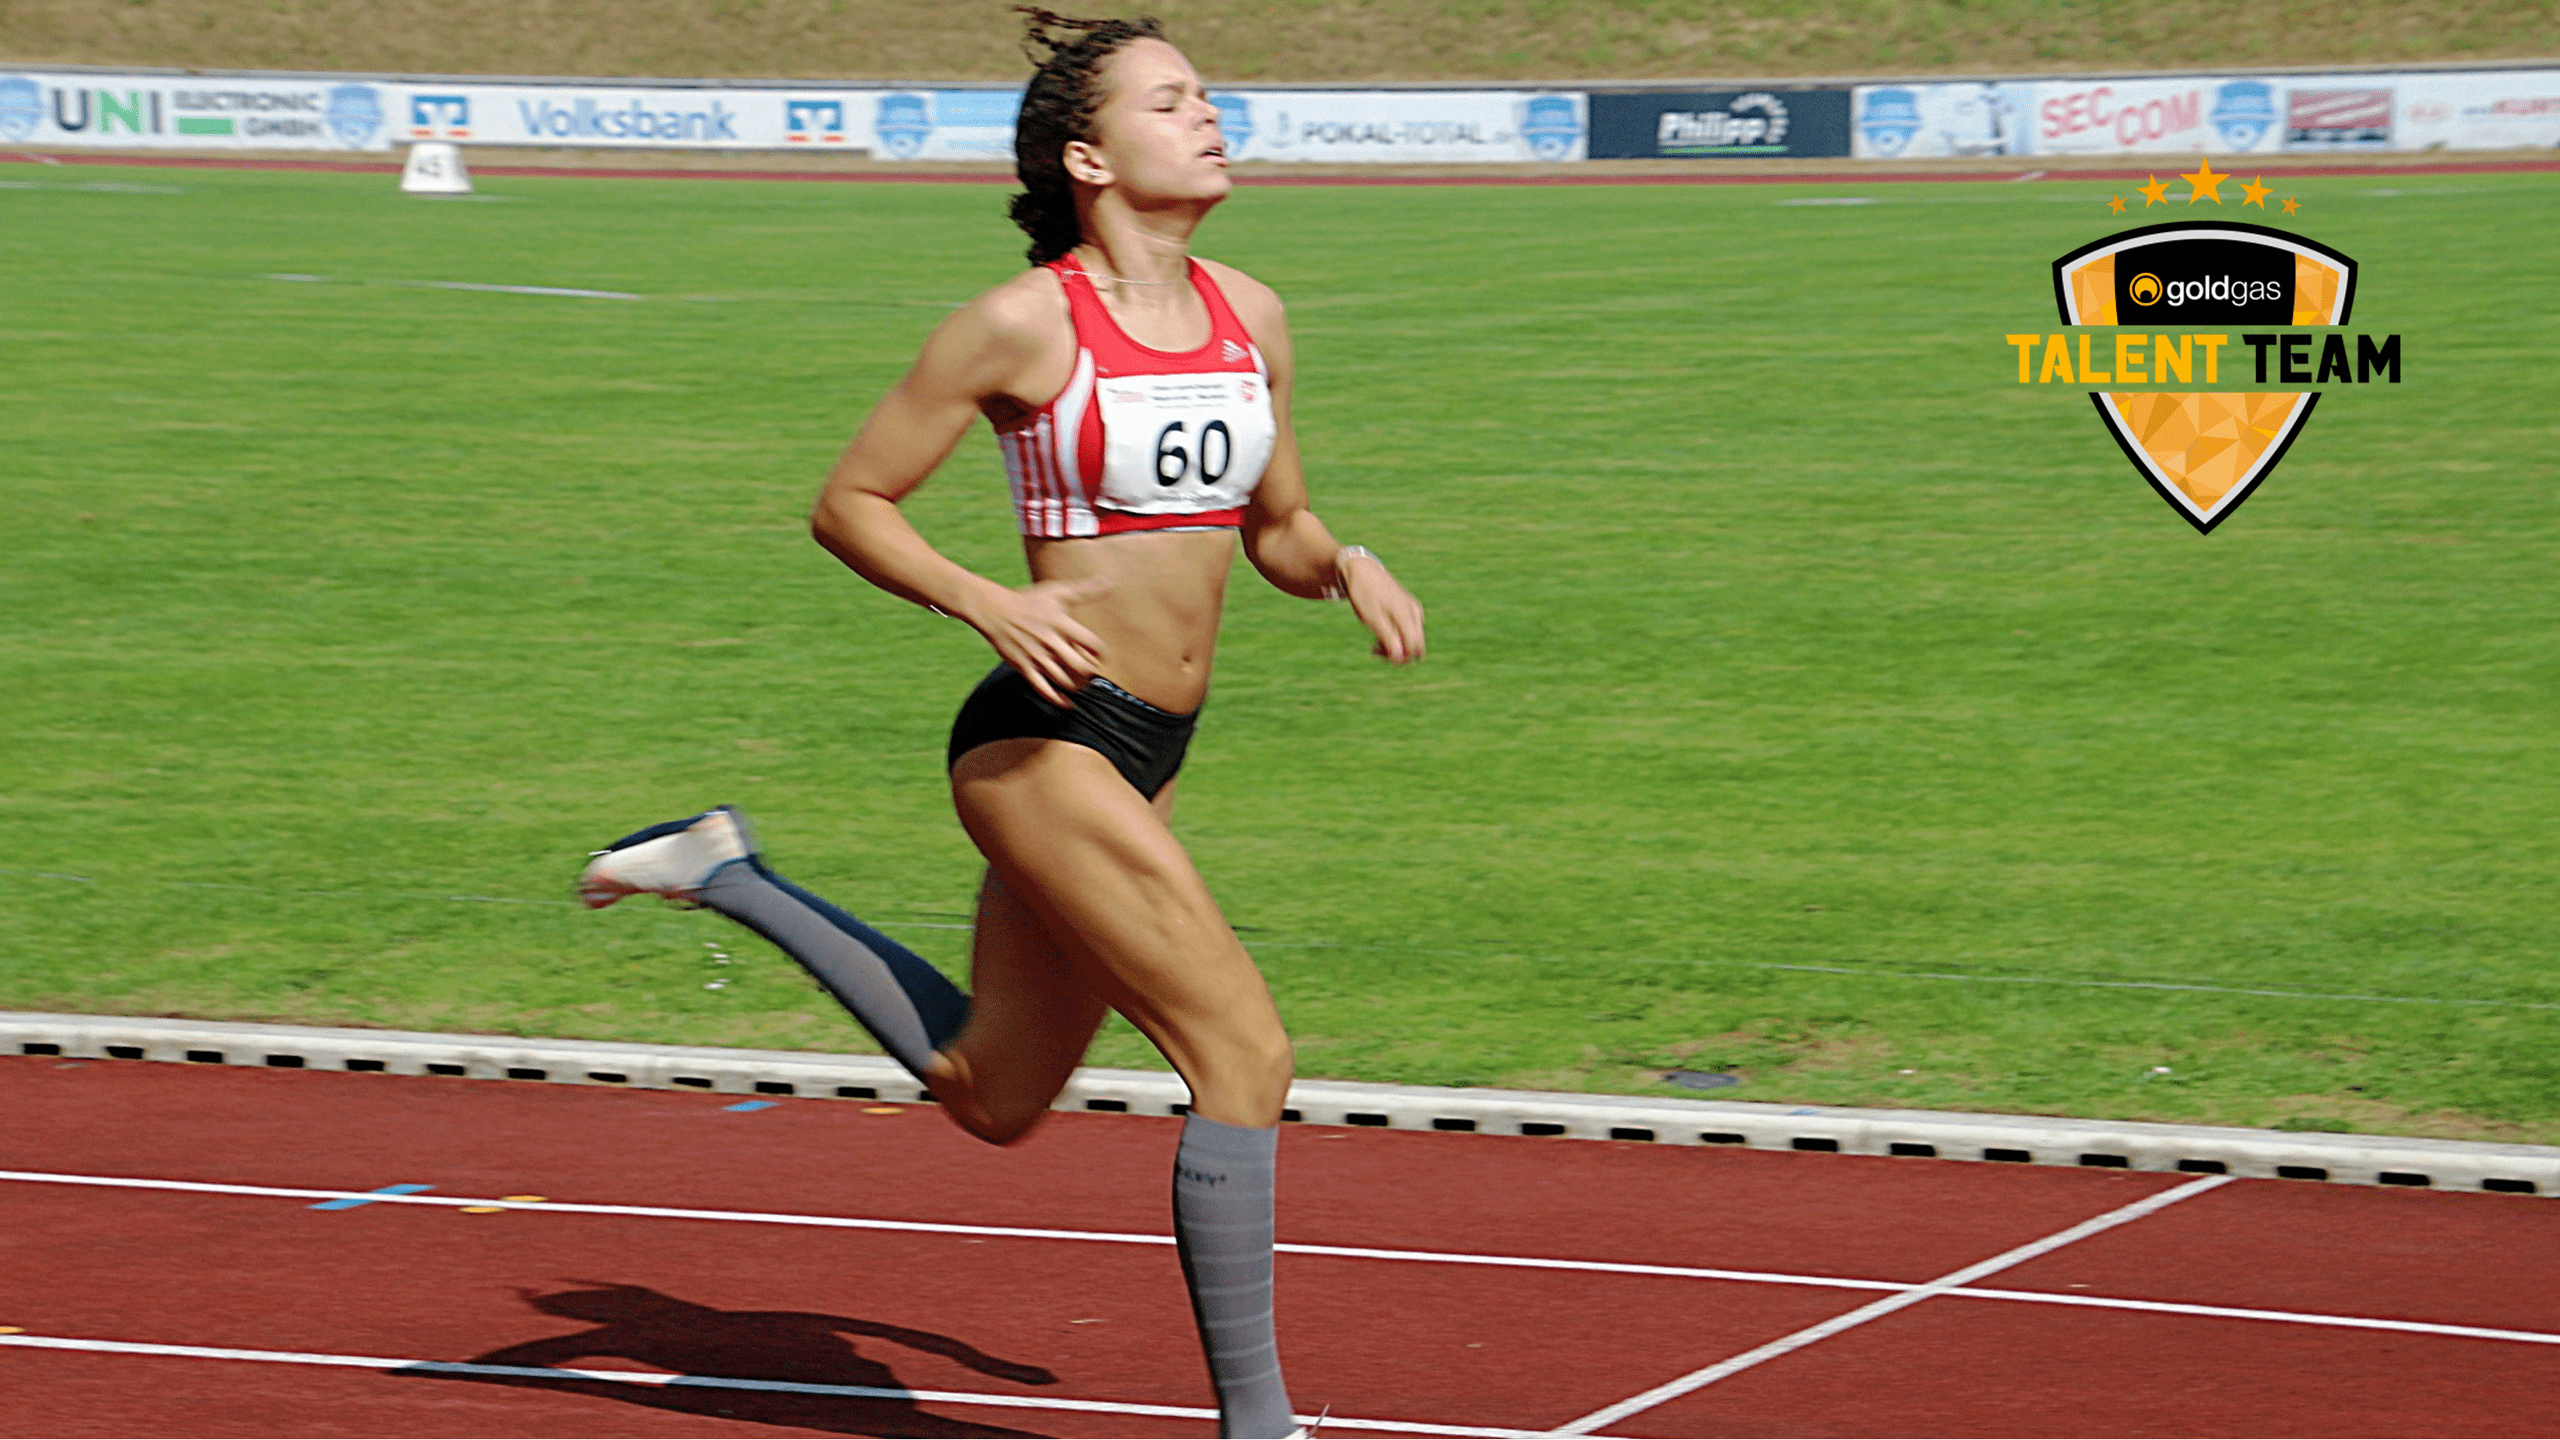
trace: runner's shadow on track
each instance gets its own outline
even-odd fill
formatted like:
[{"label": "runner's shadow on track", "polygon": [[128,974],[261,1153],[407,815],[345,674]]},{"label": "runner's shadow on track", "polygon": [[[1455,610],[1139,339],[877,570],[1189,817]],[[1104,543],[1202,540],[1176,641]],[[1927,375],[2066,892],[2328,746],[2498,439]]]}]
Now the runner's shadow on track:
[{"label": "runner's shadow on track", "polygon": [[[988,1376],[1025,1385],[1053,1385],[1057,1377],[1043,1368],[998,1359],[950,1336],[848,1317],[806,1312],[731,1312],[689,1302],[644,1287],[574,1280],[582,1288],[550,1294],[518,1291],[540,1313],[591,1323],[594,1330],[500,1347],[463,1364],[548,1369],[614,1359],[633,1361],[695,1380],[725,1379],[894,1390],[906,1388],[889,1367],[858,1352],[854,1338],[879,1339],[947,1358]],[[495,1375],[419,1366],[392,1373],[577,1394],[698,1416],[868,1437],[1015,1437],[1036,1433],[965,1422],[923,1412],[912,1399],[751,1389],[696,1384],[637,1384],[571,1376]]]}]

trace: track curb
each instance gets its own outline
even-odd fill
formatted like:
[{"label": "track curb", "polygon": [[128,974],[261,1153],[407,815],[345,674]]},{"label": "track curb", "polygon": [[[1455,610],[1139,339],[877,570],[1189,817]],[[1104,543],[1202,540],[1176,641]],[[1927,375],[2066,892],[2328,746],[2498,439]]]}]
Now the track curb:
[{"label": "track curb", "polygon": [[[2560,1194],[2560,1147],[2102,1120],[1392,1085],[1301,1079],[1291,1086],[1288,1119],[1314,1124],[2105,1168],[2543,1195]],[[561,1084],[924,1103],[931,1099],[905,1070],[886,1057],[112,1016],[0,1012],[0,1054],[358,1071]],[[1170,1073],[1086,1068],[1075,1074],[1052,1108],[1159,1115],[1182,1114],[1188,1090]]]}]

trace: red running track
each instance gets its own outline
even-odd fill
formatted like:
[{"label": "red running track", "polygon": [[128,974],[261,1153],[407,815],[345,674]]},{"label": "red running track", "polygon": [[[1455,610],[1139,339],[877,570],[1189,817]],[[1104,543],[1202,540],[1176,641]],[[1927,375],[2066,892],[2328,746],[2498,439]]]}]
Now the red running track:
[{"label": "red running track", "polygon": [[[930,1108],[793,1098],[739,1111],[739,1096],[10,1056],[0,1067],[0,1421],[10,1436],[1211,1435],[1208,1394],[1167,1229],[1172,1120],[1061,1114],[1012,1151],[971,1142]],[[1291,1126],[1282,1139],[1280,1338],[1299,1404],[1411,1434],[1822,1435],[2552,1435],[2560,1428],[2560,1211],[2543,1199],[1945,1162]],[[327,1211],[328,1198],[404,1184],[433,1188]],[[2044,1251],[1977,1278],[1963,1273],[2023,1246]],[[539,1195],[483,1214],[463,1203]],[[1337,1417],[1330,1434],[1380,1433]]]}]

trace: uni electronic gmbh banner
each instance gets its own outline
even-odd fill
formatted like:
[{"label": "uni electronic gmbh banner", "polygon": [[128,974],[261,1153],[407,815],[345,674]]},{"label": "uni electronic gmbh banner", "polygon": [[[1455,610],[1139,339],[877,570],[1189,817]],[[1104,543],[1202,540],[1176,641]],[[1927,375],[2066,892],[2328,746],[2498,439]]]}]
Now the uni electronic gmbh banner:
[{"label": "uni electronic gmbh banner", "polygon": [[54,146],[297,149],[382,151],[391,144],[386,121],[398,87],[359,80],[284,80],[162,75],[151,76],[90,73],[0,72],[0,143]]},{"label": "uni electronic gmbh banner", "polygon": [[1856,87],[1852,153],[1861,158],[2030,155],[2269,154],[2371,150],[2547,148],[2560,144],[2560,70],[2231,77],[2195,77],[1987,83],[1976,82]]},{"label": "uni electronic gmbh banner", "polygon": [[1589,158],[1732,158],[1837,157],[1850,155],[1850,91],[1843,89],[1771,90],[1704,92],[1595,93],[1590,96]]}]

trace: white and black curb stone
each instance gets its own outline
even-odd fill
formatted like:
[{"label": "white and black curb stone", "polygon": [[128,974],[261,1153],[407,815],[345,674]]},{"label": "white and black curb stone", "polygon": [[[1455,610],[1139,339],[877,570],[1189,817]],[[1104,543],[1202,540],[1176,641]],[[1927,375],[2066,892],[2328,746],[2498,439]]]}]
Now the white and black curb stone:
[{"label": "white and black curb stone", "polygon": [[[2560,1195],[2560,1147],[2043,1117],[1776,1105],[1763,1103],[1420,1087],[1301,1079],[1291,1087],[1288,1118],[1309,1123],[2075,1166]],[[920,1102],[928,1099],[904,1069],[884,1057],[103,1016],[0,1012],[0,1053],[436,1075],[573,1084]],[[1188,1092],[1171,1073],[1084,1068],[1075,1074],[1053,1108],[1163,1115],[1181,1113]]]}]

